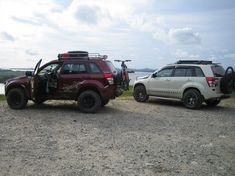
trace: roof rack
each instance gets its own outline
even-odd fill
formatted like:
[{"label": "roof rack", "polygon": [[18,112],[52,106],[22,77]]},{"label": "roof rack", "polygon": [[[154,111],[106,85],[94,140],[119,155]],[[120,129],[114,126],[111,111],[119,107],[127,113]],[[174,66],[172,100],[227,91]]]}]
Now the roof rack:
[{"label": "roof rack", "polygon": [[106,55],[101,55],[98,53],[89,53],[88,56],[90,59],[103,59],[105,60],[109,57]]},{"label": "roof rack", "polygon": [[98,53],[89,53],[86,51],[69,51],[66,53],[58,54],[58,59],[61,60],[79,59],[89,60],[90,59],[104,59],[104,60],[108,58],[108,56],[106,55],[101,55]]},{"label": "roof rack", "polygon": [[175,63],[177,64],[204,64],[202,65],[212,64],[213,62],[212,61],[204,60],[180,60]]}]

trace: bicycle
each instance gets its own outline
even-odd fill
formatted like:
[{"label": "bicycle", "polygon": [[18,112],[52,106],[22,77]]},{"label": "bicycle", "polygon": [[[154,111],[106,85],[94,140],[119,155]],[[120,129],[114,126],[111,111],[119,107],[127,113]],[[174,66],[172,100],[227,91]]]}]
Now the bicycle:
[{"label": "bicycle", "polygon": [[120,76],[121,80],[120,81],[121,87],[125,90],[129,90],[129,83],[130,81],[127,69],[127,64],[126,66],[125,62],[129,62],[132,60],[113,60],[116,62],[121,62],[121,69]]}]

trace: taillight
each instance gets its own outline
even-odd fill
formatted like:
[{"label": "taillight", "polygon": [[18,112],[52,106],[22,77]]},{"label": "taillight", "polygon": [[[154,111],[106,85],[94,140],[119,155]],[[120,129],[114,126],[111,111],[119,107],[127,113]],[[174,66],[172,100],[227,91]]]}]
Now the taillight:
[{"label": "taillight", "polygon": [[113,84],[114,84],[113,74],[111,73],[104,73],[103,76],[104,74],[104,78],[106,78],[110,85]]},{"label": "taillight", "polygon": [[214,77],[206,77],[206,81],[207,81],[209,87],[215,87],[216,86],[215,79]]}]

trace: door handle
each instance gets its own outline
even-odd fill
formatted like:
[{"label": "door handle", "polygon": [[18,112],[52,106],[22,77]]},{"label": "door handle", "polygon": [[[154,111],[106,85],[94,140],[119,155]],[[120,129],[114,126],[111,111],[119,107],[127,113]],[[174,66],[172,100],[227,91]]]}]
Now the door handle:
[{"label": "door handle", "polygon": [[168,79],[164,80],[167,81],[171,81]]}]

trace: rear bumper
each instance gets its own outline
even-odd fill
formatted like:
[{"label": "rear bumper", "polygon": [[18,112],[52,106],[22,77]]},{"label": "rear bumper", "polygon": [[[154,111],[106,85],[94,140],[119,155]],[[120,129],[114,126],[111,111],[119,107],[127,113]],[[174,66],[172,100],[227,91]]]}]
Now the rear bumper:
[{"label": "rear bumper", "polygon": [[211,95],[208,97],[204,97],[206,100],[211,99],[226,99],[231,97],[233,95],[231,94],[224,94],[220,93],[222,94],[215,94]]},{"label": "rear bumper", "polygon": [[117,88],[119,87],[112,85],[108,85],[106,86],[105,86],[101,93],[103,98],[108,99],[114,99],[122,94],[122,91]]}]

